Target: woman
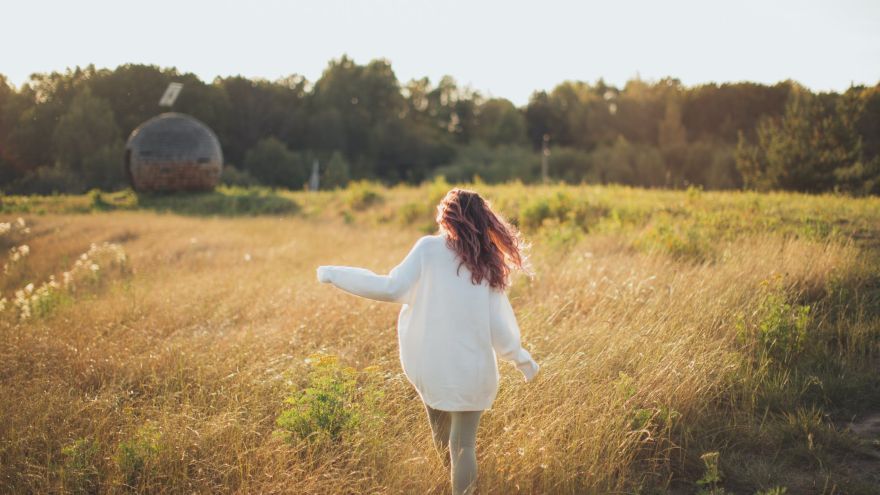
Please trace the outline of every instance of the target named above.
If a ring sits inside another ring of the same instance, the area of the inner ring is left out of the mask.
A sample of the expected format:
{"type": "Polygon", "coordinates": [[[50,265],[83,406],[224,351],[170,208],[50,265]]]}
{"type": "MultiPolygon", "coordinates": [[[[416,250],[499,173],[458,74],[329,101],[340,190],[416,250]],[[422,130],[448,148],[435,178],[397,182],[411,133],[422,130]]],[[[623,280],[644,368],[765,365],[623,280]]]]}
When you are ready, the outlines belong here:
{"type": "Polygon", "coordinates": [[[476,487],[477,471],[475,445],[477,428],[482,411],[490,408],[497,394],[499,374],[495,355],[514,363],[528,382],[537,374],[539,366],[521,345],[519,328],[505,289],[509,284],[508,274],[512,268],[522,269],[525,261],[518,232],[495,213],[476,192],[456,188],[450,190],[438,206],[439,234],[421,237],[403,261],[384,277],[362,268],[323,265],[317,269],[318,279],[356,295],[376,300],[403,303],[398,320],[399,351],[403,372],[423,400],[432,430],[435,446],[446,464],[450,460],[453,493],[471,493],[476,487]]]}

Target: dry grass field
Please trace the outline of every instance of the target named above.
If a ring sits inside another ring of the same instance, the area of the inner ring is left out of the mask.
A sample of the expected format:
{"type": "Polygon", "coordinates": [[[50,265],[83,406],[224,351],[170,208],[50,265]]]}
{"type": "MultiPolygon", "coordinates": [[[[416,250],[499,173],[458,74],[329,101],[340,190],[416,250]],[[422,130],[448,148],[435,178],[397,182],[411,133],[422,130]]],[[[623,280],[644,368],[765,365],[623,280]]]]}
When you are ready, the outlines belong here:
{"type": "MultiPolygon", "coordinates": [[[[363,182],[341,191],[320,193],[225,190],[207,196],[138,198],[127,193],[53,198],[2,198],[0,246],[6,266],[0,287],[0,493],[447,493],[449,476],[433,448],[425,410],[399,367],[395,329],[398,306],[356,298],[315,281],[318,264],[357,264],[385,274],[431,226],[432,209],[449,184],[385,189],[363,182]]],[[[521,228],[529,242],[534,278],[518,274],[510,293],[526,347],[543,367],[536,381],[527,383],[510,363],[499,362],[502,378],[497,402],[483,417],[478,435],[479,493],[842,493],[880,493],[880,433],[868,423],[880,410],[880,199],[771,194],[650,191],[617,187],[488,185],[472,185],[521,228]]]]}

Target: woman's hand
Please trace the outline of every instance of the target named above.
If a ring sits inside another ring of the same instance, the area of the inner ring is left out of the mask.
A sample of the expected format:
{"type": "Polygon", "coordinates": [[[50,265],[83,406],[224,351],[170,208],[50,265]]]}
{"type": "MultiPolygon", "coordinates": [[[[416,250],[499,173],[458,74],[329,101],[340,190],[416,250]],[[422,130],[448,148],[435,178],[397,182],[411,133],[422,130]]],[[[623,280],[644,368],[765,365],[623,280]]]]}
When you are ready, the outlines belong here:
{"type": "Polygon", "coordinates": [[[541,367],[532,358],[529,369],[523,371],[524,377],[526,382],[530,382],[534,381],[541,367]]]}
{"type": "Polygon", "coordinates": [[[319,266],[317,269],[317,278],[319,282],[324,283],[330,283],[330,271],[328,266],[319,266]]]}

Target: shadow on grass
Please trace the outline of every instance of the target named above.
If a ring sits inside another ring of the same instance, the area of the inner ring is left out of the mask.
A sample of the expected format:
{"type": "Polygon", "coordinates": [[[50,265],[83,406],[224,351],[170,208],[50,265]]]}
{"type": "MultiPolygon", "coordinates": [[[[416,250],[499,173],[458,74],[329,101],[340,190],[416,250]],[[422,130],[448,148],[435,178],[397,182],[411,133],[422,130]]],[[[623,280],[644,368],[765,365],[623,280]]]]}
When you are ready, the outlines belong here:
{"type": "Polygon", "coordinates": [[[205,216],[215,215],[224,216],[244,216],[294,214],[299,211],[300,205],[292,199],[284,197],[271,191],[247,189],[231,193],[227,191],[220,191],[168,194],[138,194],[138,208],[164,212],[171,212],[184,215],[205,216]]]}
{"type": "Polygon", "coordinates": [[[91,205],[94,210],[124,210],[128,209],[149,210],[194,216],[236,216],[287,215],[296,214],[300,209],[300,205],[294,200],[268,188],[253,188],[221,187],[213,191],[202,192],[152,193],[136,193],[129,190],[112,193],[91,192],[91,205]]]}
{"type": "Polygon", "coordinates": [[[298,213],[301,208],[300,204],[284,191],[261,187],[234,187],[220,186],[215,191],[163,193],[138,193],[128,189],[112,192],[106,192],[94,189],[85,194],[61,194],[0,197],[0,214],[85,214],[93,212],[147,210],[193,216],[230,216],[289,215],[298,213]]]}

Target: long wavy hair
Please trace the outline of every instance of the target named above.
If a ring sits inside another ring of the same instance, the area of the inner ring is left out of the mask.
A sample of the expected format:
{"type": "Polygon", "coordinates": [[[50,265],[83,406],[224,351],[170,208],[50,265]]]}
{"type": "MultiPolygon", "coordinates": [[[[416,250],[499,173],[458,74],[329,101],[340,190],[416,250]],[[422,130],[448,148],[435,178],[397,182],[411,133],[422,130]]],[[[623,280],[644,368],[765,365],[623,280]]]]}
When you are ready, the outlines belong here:
{"type": "Polygon", "coordinates": [[[518,230],[491,209],[490,204],[474,191],[457,188],[452,188],[437,206],[438,213],[436,219],[441,232],[447,235],[447,245],[456,252],[460,260],[459,271],[463,263],[470,271],[472,283],[479,284],[486,278],[491,287],[504,290],[509,284],[509,273],[515,268],[528,271],[527,261],[524,251],[526,247],[518,230]]]}

